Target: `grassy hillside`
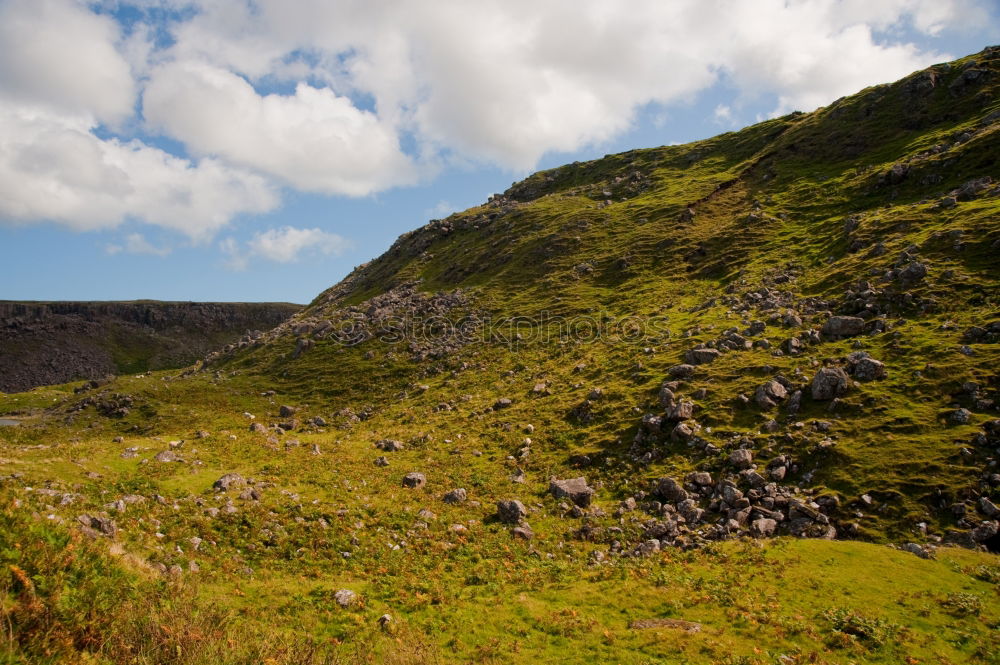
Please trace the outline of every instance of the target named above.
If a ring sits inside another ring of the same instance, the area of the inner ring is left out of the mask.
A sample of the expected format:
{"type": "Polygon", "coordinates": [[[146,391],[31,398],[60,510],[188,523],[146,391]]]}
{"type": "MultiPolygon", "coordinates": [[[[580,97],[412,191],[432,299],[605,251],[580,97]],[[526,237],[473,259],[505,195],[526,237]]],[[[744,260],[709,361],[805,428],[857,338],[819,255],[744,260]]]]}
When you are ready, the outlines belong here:
{"type": "Polygon", "coordinates": [[[699,663],[998,662],[1000,450],[1000,171],[1000,49],[995,48],[838,101],[811,114],[794,114],[693,144],[640,150],[537,173],[482,205],[414,230],[278,328],[210,355],[190,371],[127,378],[77,395],[70,384],[0,397],[0,413],[22,421],[0,431],[6,562],[12,573],[0,599],[10,659],[95,662],[533,662],[699,663]],[[103,611],[100,636],[86,630],[102,594],[67,595],[52,577],[122,594],[121,610],[103,611]],[[55,554],[68,537],[89,557],[82,563],[55,554]]]}

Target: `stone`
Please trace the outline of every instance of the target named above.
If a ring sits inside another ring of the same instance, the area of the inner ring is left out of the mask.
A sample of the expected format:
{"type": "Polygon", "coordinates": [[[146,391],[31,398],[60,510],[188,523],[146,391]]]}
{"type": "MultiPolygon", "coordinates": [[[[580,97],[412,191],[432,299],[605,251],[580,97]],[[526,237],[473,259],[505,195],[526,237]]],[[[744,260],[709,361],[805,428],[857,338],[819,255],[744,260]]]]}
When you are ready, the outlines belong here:
{"type": "Polygon", "coordinates": [[[286,405],[279,406],[279,417],[284,418],[288,418],[294,415],[298,410],[294,407],[286,405]]]}
{"type": "Polygon", "coordinates": [[[335,592],[334,597],[335,602],[342,608],[348,608],[356,604],[358,598],[356,592],[349,590],[343,589],[335,592]]]}
{"type": "Polygon", "coordinates": [[[822,328],[822,333],[826,338],[835,339],[856,336],[862,334],[864,330],[864,320],[858,317],[850,316],[834,316],[826,321],[822,328]]]}
{"type": "Polygon", "coordinates": [[[750,467],[754,456],[750,450],[741,448],[733,451],[729,457],[729,463],[739,469],[745,469],[750,467]]]}
{"type": "Polygon", "coordinates": [[[667,369],[667,374],[673,379],[681,379],[688,378],[693,375],[696,369],[694,365],[685,363],[685,364],[674,365],[667,369]]]}
{"type": "Polygon", "coordinates": [[[158,453],[154,458],[158,462],[164,463],[177,462],[177,456],[174,452],[169,450],[165,450],[158,453]]]}
{"type": "Polygon", "coordinates": [[[581,476],[576,478],[561,480],[553,478],[550,483],[549,490],[555,498],[567,498],[579,507],[586,507],[590,505],[595,490],[588,486],[585,478],[581,476]]]}
{"type": "Polygon", "coordinates": [[[703,487],[712,485],[713,481],[710,473],[702,471],[703,472],[692,472],[688,477],[689,481],[695,484],[703,487]]]}
{"type": "Polygon", "coordinates": [[[267,427],[261,423],[257,422],[250,423],[249,430],[251,432],[265,434],[267,433],[267,427]]]}
{"type": "Polygon", "coordinates": [[[658,480],[655,492],[660,497],[669,502],[679,502],[688,499],[688,493],[678,481],[671,477],[663,477],[658,480]]]}
{"type": "Polygon", "coordinates": [[[374,444],[376,448],[386,452],[396,452],[404,449],[404,445],[401,441],[389,439],[384,439],[378,441],[374,444]]]}
{"type": "Polygon", "coordinates": [[[847,394],[851,387],[851,382],[849,377],[843,369],[839,368],[821,368],[814,377],[811,384],[811,389],[813,400],[830,400],[847,394]]]}
{"type": "Polygon", "coordinates": [[[978,505],[979,509],[986,517],[993,518],[1000,517],[1000,509],[987,497],[984,496],[979,499],[978,505]]]}
{"type": "Polygon", "coordinates": [[[530,540],[533,538],[534,534],[529,525],[524,524],[514,527],[511,532],[514,537],[525,540],[530,540]]]}
{"type": "Polygon", "coordinates": [[[959,408],[950,414],[949,418],[953,423],[960,424],[968,424],[971,420],[972,414],[967,408],[959,408]]]}
{"type": "Polygon", "coordinates": [[[233,487],[241,487],[246,484],[246,480],[240,474],[234,473],[227,473],[214,482],[212,487],[217,491],[227,491],[233,487]]]}
{"type": "Polygon", "coordinates": [[[772,408],[787,397],[787,390],[782,384],[775,380],[770,380],[757,388],[755,392],[755,400],[759,407],[766,410],[772,408]]]}
{"type": "Polygon", "coordinates": [[[898,272],[898,277],[901,282],[905,284],[913,284],[922,280],[928,275],[928,269],[926,265],[915,261],[910,263],[898,272]]]}
{"type": "Polygon", "coordinates": [[[497,502],[497,514],[499,521],[509,524],[517,524],[523,520],[527,515],[527,510],[523,504],[518,500],[505,500],[497,502]]]}
{"type": "Polygon", "coordinates": [[[853,375],[857,380],[866,382],[885,378],[887,374],[884,363],[875,359],[868,357],[863,357],[853,364],[853,375]]]}
{"type": "Polygon", "coordinates": [[[77,517],[78,522],[84,527],[83,531],[87,532],[90,536],[103,535],[113,537],[117,534],[117,527],[115,523],[112,519],[106,517],[84,514],[77,517]],[[91,529],[88,533],[87,529],[91,529]]]}
{"type": "Polygon", "coordinates": [[[458,488],[446,493],[443,497],[443,502],[450,504],[457,504],[465,502],[467,499],[467,491],[463,488],[458,488]]]}
{"type": "Polygon", "coordinates": [[[932,550],[926,546],[922,546],[919,544],[910,542],[903,545],[901,549],[914,554],[919,557],[925,559],[932,559],[934,558],[932,550]]]}
{"type": "Polygon", "coordinates": [[[750,532],[753,537],[760,538],[770,537],[774,535],[777,527],[777,523],[774,519],[766,518],[760,518],[750,522],[750,532]]]}
{"type": "Polygon", "coordinates": [[[494,410],[499,410],[508,408],[512,406],[512,400],[508,398],[501,398],[495,402],[493,406],[494,410]]]}
{"type": "Polygon", "coordinates": [[[413,489],[418,489],[423,487],[427,483],[424,474],[416,472],[410,472],[403,477],[402,484],[405,487],[413,489]]]}
{"type": "Polygon", "coordinates": [[[665,410],[670,409],[675,405],[675,395],[672,389],[668,385],[664,384],[659,391],[658,398],[660,404],[665,410]]]}
{"type": "Polygon", "coordinates": [[[386,467],[390,465],[388,458],[384,456],[379,456],[375,458],[374,463],[377,466],[382,467],[386,467]]]}
{"type": "Polygon", "coordinates": [[[716,349],[708,348],[694,348],[687,351],[685,355],[685,360],[692,365],[696,365],[707,364],[712,362],[721,356],[721,352],[716,349]]]}
{"type": "Polygon", "coordinates": [[[667,420],[675,422],[689,419],[693,416],[694,408],[694,404],[689,401],[681,401],[672,407],[666,416],[667,420]]]}
{"type": "Polygon", "coordinates": [[[671,440],[677,442],[688,442],[694,437],[695,433],[692,427],[688,423],[682,422],[676,425],[671,432],[670,435],[671,440]]]}

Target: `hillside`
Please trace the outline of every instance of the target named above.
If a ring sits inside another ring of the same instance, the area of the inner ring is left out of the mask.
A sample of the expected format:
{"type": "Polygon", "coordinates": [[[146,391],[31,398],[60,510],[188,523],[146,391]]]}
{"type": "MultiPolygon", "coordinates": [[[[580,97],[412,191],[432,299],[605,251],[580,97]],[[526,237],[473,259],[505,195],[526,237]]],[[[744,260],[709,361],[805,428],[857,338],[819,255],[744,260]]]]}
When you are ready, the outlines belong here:
{"type": "Polygon", "coordinates": [[[102,379],[108,375],[185,367],[210,351],[232,342],[251,331],[271,329],[299,310],[299,306],[286,303],[178,303],[151,301],[121,302],[28,302],[0,301],[0,392],[20,392],[39,386],[85,379],[102,379]]]}
{"type": "Polygon", "coordinates": [[[209,353],[192,369],[116,380],[77,394],[71,384],[0,397],[0,413],[21,422],[0,430],[4,541],[18,543],[0,553],[13,572],[0,603],[15,657],[102,658],[107,662],[698,663],[998,662],[1000,613],[1000,410],[1000,46],[834,102],[692,144],[637,150],[534,174],[481,205],[413,230],[279,326],[209,353]],[[80,554],[61,558],[66,542],[80,554]]]}

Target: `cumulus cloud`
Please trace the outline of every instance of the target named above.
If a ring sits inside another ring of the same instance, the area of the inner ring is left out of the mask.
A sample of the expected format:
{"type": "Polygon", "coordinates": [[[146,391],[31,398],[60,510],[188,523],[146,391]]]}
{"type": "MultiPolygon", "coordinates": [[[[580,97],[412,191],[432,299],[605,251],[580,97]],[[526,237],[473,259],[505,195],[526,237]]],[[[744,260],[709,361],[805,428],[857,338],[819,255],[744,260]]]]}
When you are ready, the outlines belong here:
{"type": "Polygon", "coordinates": [[[103,122],[120,122],[132,115],[135,98],[135,88],[129,65],[116,49],[119,32],[117,23],[109,18],[95,15],[82,4],[71,0],[7,0],[0,4],[0,89],[5,100],[93,116],[103,122]]]}
{"type": "Polygon", "coordinates": [[[208,239],[239,214],[274,210],[280,186],[331,195],[364,196],[426,178],[442,164],[484,162],[515,170],[532,169],[547,152],[576,150],[610,140],[633,126],[639,108],[668,123],[670,105],[689,102],[721,81],[735,94],[718,101],[716,120],[731,123],[747,100],[771,106],[773,113],[811,109],[866,86],[889,81],[949,56],[905,37],[998,26],[992,0],[634,0],[625,6],[600,0],[379,0],[104,0],[0,0],[0,215],[7,221],[55,220],[79,229],[106,228],[131,218],[208,239]],[[122,27],[106,12],[127,4],[146,12],[140,21],[122,27]],[[183,144],[174,156],[144,141],[147,130],[183,144]]]}
{"type": "Polygon", "coordinates": [[[531,168],[546,151],[570,151],[611,138],[629,127],[637,108],[648,103],[669,104],[690,98],[725,75],[746,95],[774,95],[777,111],[810,109],[873,83],[889,81],[946,56],[876,33],[906,24],[928,35],[949,28],[965,28],[989,17],[984,0],[761,0],[757,2],[684,0],[635,0],[625,9],[597,0],[485,0],[481,2],[386,2],[378,12],[361,0],[332,3],[321,0],[256,0],[251,3],[203,3],[200,13],[176,29],[175,57],[208,62],[255,79],[296,73],[374,98],[379,118],[402,131],[414,131],[425,149],[444,150],[518,169],[531,168]],[[307,62],[295,59],[304,51],[312,55],[307,62]]]}
{"type": "Polygon", "coordinates": [[[199,241],[209,238],[239,213],[266,213],[278,204],[277,194],[265,179],[210,158],[194,163],[136,141],[102,140],[93,134],[91,120],[0,103],[0,222],[25,223],[37,220],[54,221],[80,231],[114,228],[130,218],[177,231],[199,241]]]}
{"type": "Polygon", "coordinates": [[[289,263],[294,262],[305,256],[321,256],[340,255],[352,247],[351,242],[339,235],[316,228],[302,229],[288,226],[255,233],[243,246],[233,237],[224,238],[220,243],[220,249],[228,256],[227,267],[236,270],[244,270],[255,257],[278,263],[289,263]]]}
{"type": "Polygon", "coordinates": [[[304,83],[298,84],[293,95],[259,95],[247,81],[231,72],[200,63],[186,62],[167,65],[154,72],[144,95],[144,113],[150,124],[183,141],[198,154],[220,156],[233,163],[254,168],[276,177],[301,190],[331,194],[366,195],[377,189],[413,181],[414,170],[408,158],[402,153],[395,131],[381,123],[375,114],[358,109],[348,98],[336,95],[330,88],[316,88],[304,83]]]}

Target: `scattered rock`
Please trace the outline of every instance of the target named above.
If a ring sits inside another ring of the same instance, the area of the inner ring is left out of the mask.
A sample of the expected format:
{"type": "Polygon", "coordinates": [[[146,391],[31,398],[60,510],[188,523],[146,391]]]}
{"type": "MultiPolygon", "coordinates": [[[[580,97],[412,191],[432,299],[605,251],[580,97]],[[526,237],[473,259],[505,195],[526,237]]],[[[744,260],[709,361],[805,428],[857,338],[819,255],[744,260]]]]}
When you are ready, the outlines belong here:
{"type": "Polygon", "coordinates": [[[686,362],[692,365],[698,365],[711,363],[718,358],[721,354],[720,350],[709,348],[694,348],[688,350],[685,355],[686,362]]]}
{"type": "Polygon", "coordinates": [[[755,392],[755,400],[759,407],[766,410],[772,408],[787,397],[787,390],[781,383],[775,380],[771,380],[758,387],[755,392]]]}
{"type": "Polygon", "coordinates": [[[518,500],[506,500],[497,502],[497,515],[499,520],[504,523],[511,524],[519,524],[527,515],[527,510],[523,504],[518,500]]]}
{"type": "Polygon", "coordinates": [[[403,477],[402,484],[405,487],[415,489],[421,488],[427,483],[424,474],[416,472],[410,472],[403,477]]]}
{"type": "Polygon", "coordinates": [[[457,504],[465,502],[467,499],[467,491],[463,488],[458,488],[446,493],[443,497],[443,502],[450,504],[457,504]]]}
{"type": "Polygon", "coordinates": [[[245,478],[236,473],[227,473],[214,482],[212,488],[218,491],[227,491],[231,488],[244,486],[246,482],[245,478]]]}
{"type": "Polygon", "coordinates": [[[754,456],[750,450],[741,448],[733,451],[729,457],[729,463],[739,469],[745,469],[750,467],[754,456]]]}
{"type": "Polygon", "coordinates": [[[334,601],[342,608],[349,608],[357,603],[358,597],[354,591],[344,589],[334,592],[334,601]]]}
{"type": "Polygon", "coordinates": [[[812,396],[814,400],[830,400],[847,394],[851,387],[851,382],[849,377],[843,369],[839,368],[821,368],[812,380],[811,387],[812,396]]]}
{"type": "Polygon", "coordinates": [[[595,490],[588,486],[585,478],[581,476],[576,478],[561,480],[553,478],[550,483],[549,491],[557,498],[568,498],[576,505],[582,507],[586,507],[590,505],[595,490]]]}
{"type": "Polygon", "coordinates": [[[864,320],[858,317],[850,316],[832,316],[824,325],[822,329],[822,333],[826,338],[835,339],[856,336],[862,334],[864,330],[864,320]]]}

